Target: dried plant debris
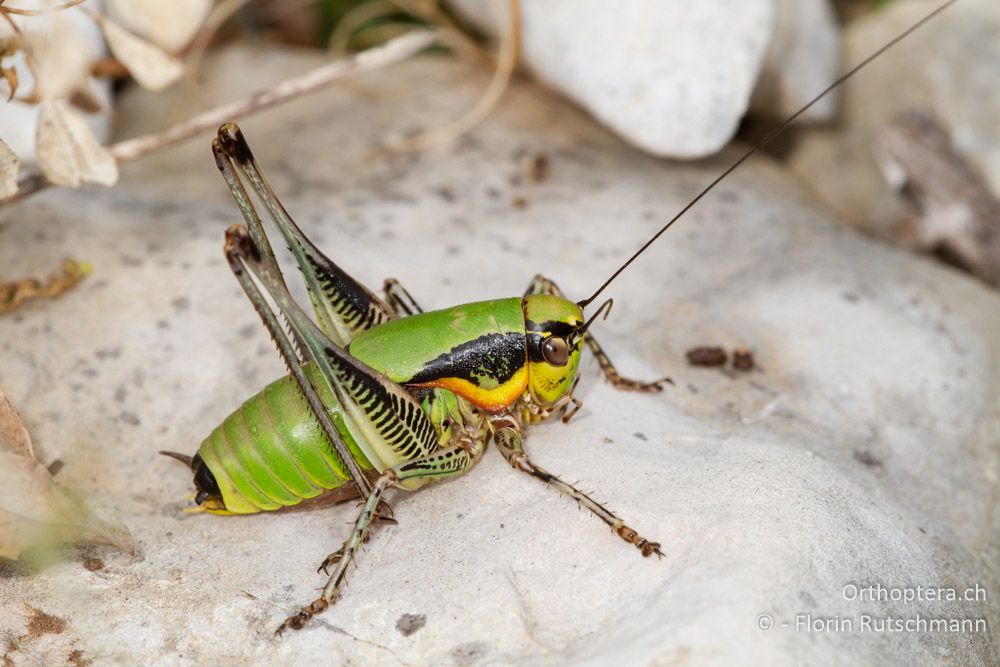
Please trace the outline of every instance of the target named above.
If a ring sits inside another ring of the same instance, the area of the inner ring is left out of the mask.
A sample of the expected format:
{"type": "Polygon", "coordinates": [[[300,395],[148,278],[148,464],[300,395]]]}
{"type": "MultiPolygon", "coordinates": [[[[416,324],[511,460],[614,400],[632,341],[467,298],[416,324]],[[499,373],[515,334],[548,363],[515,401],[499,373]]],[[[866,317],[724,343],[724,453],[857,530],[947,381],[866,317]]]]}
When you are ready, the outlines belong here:
{"type": "Polygon", "coordinates": [[[52,184],[77,188],[83,183],[96,183],[110,186],[116,182],[118,177],[117,161],[96,139],[82,115],[73,109],[63,99],[43,102],[39,113],[36,140],[38,166],[52,184]]]}
{"type": "Polygon", "coordinates": [[[105,0],[108,16],[116,21],[129,31],[170,52],[177,53],[188,45],[198,32],[212,8],[213,0],[173,0],[166,2],[159,0],[105,0]]]}
{"type": "Polygon", "coordinates": [[[737,348],[733,350],[733,360],[732,365],[735,370],[745,371],[749,371],[754,369],[756,365],[752,352],[745,348],[737,348]]]}
{"type": "MultiPolygon", "coordinates": [[[[165,3],[154,0],[131,0],[100,5],[77,0],[30,9],[10,7],[0,1],[0,25],[6,36],[0,38],[0,82],[6,83],[8,98],[20,104],[38,106],[38,121],[34,150],[41,173],[54,185],[76,187],[86,183],[114,185],[118,175],[116,159],[97,140],[83,113],[105,113],[107,102],[95,93],[94,73],[108,69],[102,65],[109,49],[118,64],[144,88],[157,92],[176,82],[184,73],[183,63],[173,54],[191,42],[211,8],[212,0],[181,0],[165,3]],[[98,25],[107,47],[101,44],[89,22],[98,25]],[[97,11],[105,7],[113,19],[97,11]]],[[[19,158],[5,145],[0,146],[0,200],[17,196],[19,158]]]]}
{"type": "Polygon", "coordinates": [[[32,278],[23,279],[15,281],[0,283],[0,313],[11,312],[26,300],[36,298],[54,298],[68,291],[74,287],[92,270],[89,264],[81,263],[71,259],[64,259],[61,266],[61,274],[54,275],[44,284],[37,280],[32,278]]]}
{"type": "MultiPolygon", "coordinates": [[[[731,357],[722,346],[697,346],[687,351],[686,357],[690,366],[707,367],[724,367],[731,357]]],[[[751,371],[757,366],[752,352],[746,348],[740,347],[734,349],[731,356],[733,369],[739,371],[751,371]]]]}
{"type": "Polygon", "coordinates": [[[109,48],[114,56],[143,88],[153,91],[161,91],[179,79],[185,73],[181,61],[153,43],[136,36],[109,19],[94,13],[93,18],[101,28],[109,48]]]}
{"type": "Polygon", "coordinates": [[[124,524],[99,518],[76,496],[55,483],[46,467],[35,458],[28,434],[18,413],[7,397],[0,391],[0,558],[17,559],[28,550],[51,548],[63,544],[108,544],[134,555],[136,548],[134,539],[124,524]]]}
{"type": "Polygon", "coordinates": [[[550,162],[547,156],[543,154],[537,154],[524,158],[521,163],[521,169],[524,177],[527,182],[540,183],[546,181],[550,174],[550,162]]]}
{"type": "Polygon", "coordinates": [[[714,346],[698,346],[687,351],[686,356],[689,364],[693,366],[708,367],[716,367],[725,365],[728,358],[726,351],[722,347],[714,346]]]}

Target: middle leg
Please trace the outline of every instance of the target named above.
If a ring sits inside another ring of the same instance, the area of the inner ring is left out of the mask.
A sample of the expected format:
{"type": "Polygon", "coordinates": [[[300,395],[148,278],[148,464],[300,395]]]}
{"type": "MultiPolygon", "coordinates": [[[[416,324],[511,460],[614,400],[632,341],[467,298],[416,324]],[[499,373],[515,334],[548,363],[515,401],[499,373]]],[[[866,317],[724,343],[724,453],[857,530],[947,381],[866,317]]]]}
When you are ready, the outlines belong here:
{"type": "Polygon", "coordinates": [[[636,531],[625,524],[623,520],[584,493],[545,470],[531,461],[524,450],[520,429],[516,421],[508,416],[497,417],[493,422],[496,445],[505,458],[515,469],[526,473],[554,487],[561,493],[568,496],[589,510],[608,525],[616,535],[638,548],[644,557],[652,555],[663,556],[659,543],[650,541],[640,535],[636,531]]]}

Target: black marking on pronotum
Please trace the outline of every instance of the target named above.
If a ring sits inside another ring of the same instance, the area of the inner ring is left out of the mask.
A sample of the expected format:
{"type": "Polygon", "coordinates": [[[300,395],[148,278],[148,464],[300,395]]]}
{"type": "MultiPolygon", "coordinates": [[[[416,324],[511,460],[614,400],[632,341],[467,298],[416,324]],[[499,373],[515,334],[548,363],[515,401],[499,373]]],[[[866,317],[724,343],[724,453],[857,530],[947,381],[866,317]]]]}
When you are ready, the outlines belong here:
{"type": "Polygon", "coordinates": [[[486,334],[466,343],[461,344],[425,363],[422,369],[405,382],[415,384],[425,383],[445,378],[457,378],[466,380],[480,387],[483,379],[493,380],[499,385],[506,383],[525,365],[525,335],[516,331],[503,334],[497,333],[486,334]]]}

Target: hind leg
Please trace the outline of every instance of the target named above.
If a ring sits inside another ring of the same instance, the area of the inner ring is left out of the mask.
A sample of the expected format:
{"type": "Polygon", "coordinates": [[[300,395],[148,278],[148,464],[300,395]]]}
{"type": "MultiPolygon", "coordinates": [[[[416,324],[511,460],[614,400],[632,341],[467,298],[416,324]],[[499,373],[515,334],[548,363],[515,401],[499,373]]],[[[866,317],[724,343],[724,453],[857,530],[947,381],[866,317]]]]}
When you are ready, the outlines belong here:
{"type": "Polygon", "coordinates": [[[299,630],[314,616],[324,611],[336,602],[346,576],[347,569],[356,556],[360,546],[366,542],[373,522],[379,519],[378,506],[384,492],[389,487],[408,480],[425,479],[439,479],[462,475],[474,465],[485,451],[486,439],[482,433],[477,436],[465,433],[457,446],[435,452],[424,457],[398,465],[386,471],[374,484],[372,492],[361,511],[350,536],[339,550],[327,558],[323,566],[337,566],[324,587],[321,596],[285,620],[276,631],[278,635],[288,628],[299,630]]]}

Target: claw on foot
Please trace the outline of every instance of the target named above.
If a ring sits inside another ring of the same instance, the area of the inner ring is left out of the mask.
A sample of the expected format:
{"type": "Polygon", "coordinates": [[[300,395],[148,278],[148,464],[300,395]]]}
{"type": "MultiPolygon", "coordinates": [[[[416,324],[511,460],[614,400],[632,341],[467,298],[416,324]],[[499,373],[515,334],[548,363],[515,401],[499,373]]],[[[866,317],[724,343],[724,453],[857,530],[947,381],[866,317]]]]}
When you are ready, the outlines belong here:
{"type": "Polygon", "coordinates": [[[639,549],[644,557],[648,557],[654,554],[662,558],[664,555],[660,549],[661,544],[649,541],[642,537],[634,530],[623,524],[615,527],[615,532],[624,540],[635,546],[639,549]]]}
{"type": "Polygon", "coordinates": [[[275,634],[279,636],[287,629],[299,630],[303,628],[308,621],[314,616],[326,610],[331,604],[324,599],[319,598],[300,610],[295,614],[286,619],[276,630],[275,634]]]}
{"type": "Polygon", "coordinates": [[[319,567],[318,566],[317,573],[322,571],[325,575],[329,576],[328,568],[338,563],[342,560],[344,553],[344,547],[342,547],[335,552],[329,554],[319,567]]]}

